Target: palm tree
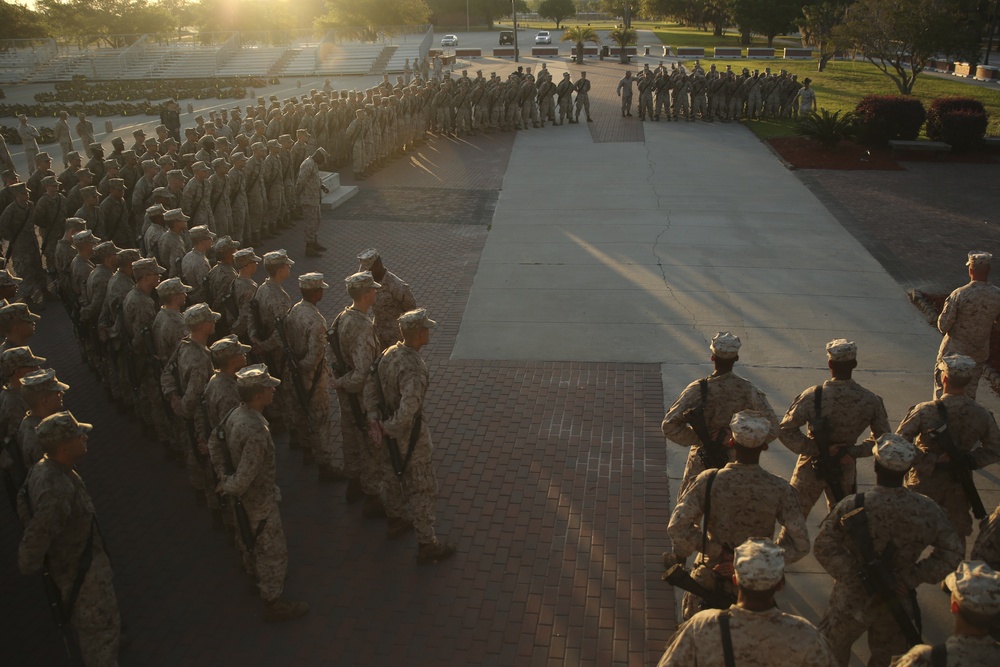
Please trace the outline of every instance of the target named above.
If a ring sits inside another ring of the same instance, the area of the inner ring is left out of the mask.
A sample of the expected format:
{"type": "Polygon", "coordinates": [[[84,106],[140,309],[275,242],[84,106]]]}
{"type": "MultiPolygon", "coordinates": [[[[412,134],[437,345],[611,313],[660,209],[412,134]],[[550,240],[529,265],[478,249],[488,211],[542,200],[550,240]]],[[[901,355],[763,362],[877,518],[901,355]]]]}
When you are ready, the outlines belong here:
{"type": "Polygon", "coordinates": [[[626,50],[626,47],[637,43],[637,30],[623,27],[617,27],[609,32],[609,36],[620,48],[620,63],[625,64],[629,62],[626,50]]]}
{"type": "Polygon", "coordinates": [[[600,45],[601,40],[596,31],[589,27],[579,26],[573,26],[564,31],[560,41],[568,41],[576,43],[576,63],[583,63],[583,51],[585,42],[600,45]]]}

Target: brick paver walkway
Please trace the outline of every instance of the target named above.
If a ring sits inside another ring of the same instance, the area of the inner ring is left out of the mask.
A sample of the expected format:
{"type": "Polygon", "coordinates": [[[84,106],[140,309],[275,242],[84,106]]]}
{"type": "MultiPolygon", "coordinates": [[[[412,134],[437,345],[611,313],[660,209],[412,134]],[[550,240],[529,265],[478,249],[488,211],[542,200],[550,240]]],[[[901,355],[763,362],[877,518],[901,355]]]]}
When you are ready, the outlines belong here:
{"type": "MultiPolygon", "coordinates": [[[[426,410],[433,436],[441,496],[438,505],[439,533],[459,546],[457,558],[435,567],[416,566],[414,540],[386,541],[383,523],[362,520],[359,506],[345,506],[342,485],[317,485],[314,473],[278,439],[278,478],[290,555],[287,596],[309,601],[312,613],[298,621],[272,627],[260,621],[261,602],[251,594],[224,535],[211,529],[208,513],[195,506],[184,471],[162,460],[161,450],[144,442],[134,422],[114,413],[71,342],[67,317],[58,304],[47,308],[33,344],[72,386],[65,403],[81,418],[96,423],[89,454],[79,465],[98,510],[114,562],[117,589],[128,638],[120,664],[128,665],[644,665],[655,661],[673,627],[673,597],[660,579],[659,553],[668,547],[666,457],[659,425],[664,405],[658,365],[450,361],[450,354],[475,272],[513,135],[498,135],[431,145],[407,163],[399,162],[367,180],[355,201],[333,213],[321,228],[321,239],[331,250],[324,259],[302,259],[300,230],[291,230],[268,247],[287,247],[296,260],[295,273],[322,270],[334,287],[320,306],[329,318],[348,302],[338,279],[356,270],[355,253],[372,244],[380,249],[389,268],[411,283],[418,300],[440,323],[426,352],[432,375],[426,410]],[[433,173],[422,167],[436,159],[433,173]]],[[[4,665],[64,665],[38,580],[19,576],[15,564],[19,530],[7,505],[0,509],[0,573],[5,598],[0,617],[6,638],[4,665]]]]}

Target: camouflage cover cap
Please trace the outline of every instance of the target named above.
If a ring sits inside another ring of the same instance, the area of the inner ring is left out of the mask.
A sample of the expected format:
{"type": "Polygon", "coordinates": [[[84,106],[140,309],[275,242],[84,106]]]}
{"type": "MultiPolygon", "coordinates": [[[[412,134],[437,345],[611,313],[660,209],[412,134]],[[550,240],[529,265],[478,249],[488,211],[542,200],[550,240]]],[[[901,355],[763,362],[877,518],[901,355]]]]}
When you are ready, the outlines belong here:
{"type": "Polygon", "coordinates": [[[280,249],[278,250],[269,252],[264,255],[263,259],[265,266],[284,265],[292,266],[295,262],[289,258],[285,249],[280,249]]]}
{"type": "Polygon", "coordinates": [[[4,269],[0,271],[0,287],[7,287],[16,286],[24,280],[21,278],[11,275],[8,270],[4,269]]]}
{"type": "Polygon", "coordinates": [[[79,193],[83,198],[87,198],[93,196],[99,196],[99,194],[96,186],[90,185],[79,189],[79,193]]]}
{"type": "Polygon", "coordinates": [[[145,139],[143,143],[146,146],[155,148],[157,145],[157,139],[153,137],[148,137],[150,138],[145,139]]]}
{"type": "Polygon", "coordinates": [[[211,164],[212,168],[217,168],[223,166],[228,166],[228,161],[223,157],[219,157],[212,160],[211,164]]]}
{"type": "Polygon", "coordinates": [[[145,136],[144,130],[140,129],[136,129],[132,133],[134,137],[145,136]]]}
{"type": "Polygon", "coordinates": [[[313,272],[299,276],[298,283],[300,289],[326,289],[330,287],[324,280],[323,273],[313,272]]]}
{"type": "Polygon", "coordinates": [[[173,158],[168,155],[165,155],[160,157],[156,161],[159,166],[169,165],[173,166],[174,162],[173,158]]]}
{"type": "Polygon", "coordinates": [[[267,141],[266,146],[267,149],[275,149],[280,148],[280,146],[279,142],[275,139],[272,139],[267,141]]]}
{"type": "Polygon", "coordinates": [[[186,221],[190,220],[189,216],[185,215],[182,209],[176,208],[165,211],[164,216],[165,221],[169,222],[182,221],[186,222],[186,221]]]}
{"type": "Polygon", "coordinates": [[[154,189],[151,195],[156,198],[172,199],[173,196],[169,189],[166,187],[161,186],[154,189]]]}
{"type": "Polygon", "coordinates": [[[96,142],[89,144],[89,147],[92,151],[97,150],[103,151],[103,147],[101,142],[96,142]]]}
{"type": "Polygon", "coordinates": [[[968,253],[967,266],[978,269],[979,268],[984,268],[989,267],[992,259],[992,254],[984,251],[973,251],[968,253]]]}
{"type": "Polygon", "coordinates": [[[166,175],[167,175],[168,179],[172,178],[173,179],[186,180],[186,177],[182,169],[173,169],[168,171],[166,175]]]}
{"type": "Polygon", "coordinates": [[[731,359],[737,357],[741,344],[739,337],[727,331],[725,332],[719,332],[712,340],[710,348],[714,356],[721,359],[731,359]]]}
{"type": "Polygon", "coordinates": [[[55,370],[51,368],[46,368],[29,373],[22,378],[22,383],[25,388],[37,391],[66,392],[70,387],[69,385],[61,382],[57,379],[55,370]]]}
{"type": "Polygon", "coordinates": [[[71,151],[65,156],[68,161],[82,159],[78,151],[71,151]]]}
{"type": "Polygon", "coordinates": [[[71,217],[66,219],[65,224],[66,230],[73,230],[80,231],[86,229],[87,224],[86,220],[76,217],[71,217]]]}
{"type": "Polygon", "coordinates": [[[163,274],[166,270],[161,266],[157,262],[154,258],[145,258],[134,261],[132,266],[134,278],[137,279],[150,275],[157,274],[163,274]]]}
{"type": "Polygon", "coordinates": [[[432,329],[437,325],[436,321],[432,320],[428,317],[426,309],[418,308],[405,313],[398,318],[398,322],[401,329],[408,330],[422,328],[432,329]]]}
{"type": "Polygon", "coordinates": [[[776,545],[769,538],[750,538],[734,550],[734,565],[737,582],[741,588],[757,591],[766,591],[772,589],[782,581],[784,574],[784,549],[776,545]]]}
{"type": "Polygon", "coordinates": [[[53,414],[41,421],[36,428],[36,437],[39,444],[43,446],[61,442],[75,438],[92,431],[92,425],[88,423],[78,422],[71,412],[66,411],[53,414]]]}
{"type": "Polygon", "coordinates": [[[156,161],[152,159],[146,159],[141,161],[141,165],[144,170],[158,170],[158,165],[156,161]]]}
{"type": "Polygon", "coordinates": [[[207,172],[212,171],[210,167],[206,165],[204,161],[198,161],[191,165],[192,172],[193,171],[207,172]]]}
{"type": "Polygon", "coordinates": [[[770,432],[772,425],[764,413],[753,410],[745,410],[733,415],[730,424],[734,440],[742,446],[750,448],[757,448],[764,445],[770,432]]]}
{"type": "Polygon", "coordinates": [[[109,187],[113,189],[120,189],[125,190],[126,188],[124,179],[120,178],[109,178],[108,181],[109,187]]]}
{"type": "Polygon", "coordinates": [[[112,145],[118,147],[116,146],[120,146],[124,147],[124,140],[120,137],[114,137],[111,141],[112,145]]]}
{"type": "Polygon", "coordinates": [[[102,240],[93,234],[92,230],[87,229],[73,234],[72,239],[74,244],[78,245],[82,243],[98,243],[102,240]]]}
{"type": "Polygon", "coordinates": [[[187,294],[192,291],[192,287],[184,284],[180,277],[173,277],[159,283],[156,287],[156,291],[160,297],[165,297],[178,294],[187,294]]]}
{"type": "Polygon", "coordinates": [[[938,360],[936,368],[952,378],[957,379],[971,378],[978,364],[971,358],[965,355],[954,354],[948,355],[938,360]]]}
{"type": "Polygon", "coordinates": [[[104,166],[107,168],[119,168],[119,164],[117,160],[113,158],[109,158],[104,160],[104,166]]]}
{"type": "Polygon", "coordinates": [[[856,360],[857,352],[857,346],[853,341],[849,341],[845,339],[835,339],[827,343],[826,350],[829,360],[834,362],[851,361],[856,360]]]}
{"type": "Polygon", "coordinates": [[[26,183],[22,182],[16,182],[8,186],[9,191],[14,194],[27,194],[30,192],[27,187],[26,183]]]}
{"type": "Polygon", "coordinates": [[[17,368],[36,367],[44,365],[47,359],[34,355],[29,346],[24,346],[7,349],[0,356],[0,370],[5,378],[10,376],[17,368]]]}
{"type": "Polygon", "coordinates": [[[160,204],[156,204],[151,206],[146,209],[146,214],[151,217],[158,216],[163,216],[165,212],[164,207],[160,204]]]}
{"type": "Polygon", "coordinates": [[[250,147],[251,150],[255,152],[260,151],[266,151],[267,149],[263,142],[254,142],[250,147]]]}
{"type": "Polygon", "coordinates": [[[886,469],[898,472],[904,472],[909,470],[916,456],[916,449],[911,443],[901,436],[894,434],[887,433],[878,438],[872,450],[876,461],[886,469]]]}
{"type": "Polygon", "coordinates": [[[234,152],[230,157],[234,164],[239,161],[240,162],[246,162],[247,156],[242,152],[234,152]]]}
{"type": "Polygon", "coordinates": [[[190,239],[192,243],[197,243],[208,240],[213,242],[217,236],[205,225],[200,225],[190,229],[190,239]]]}
{"type": "Polygon", "coordinates": [[[945,583],[957,599],[960,608],[985,616],[994,616],[1000,613],[1000,575],[984,562],[979,560],[961,562],[956,571],[946,576],[945,583]]]}
{"type": "Polygon", "coordinates": [[[140,259],[141,255],[138,249],[129,248],[119,249],[118,253],[119,265],[126,264],[131,264],[140,259]]]}
{"type": "Polygon", "coordinates": [[[375,281],[370,271],[361,271],[353,274],[347,277],[344,281],[347,288],[349,289],[370,288],[379,289],[383,286],[375,281]]]}
{"type": "Polygon", "coordinates": [[[210,350],[215,360],[219,361],[237,356],[241,354],[245,354],[249,352],[251,347],[241,343],[236,335],[233,334],[228,336],[221,338],[210,346],[210,350]]]}
{"type": "Polygon", "coordinates": [[[54,175],[45,176],[41,181],[42,186],[45,187],[51,185],[55,186],[59,186],[59,182],[54,175]]]}
{"type": "Polygon", "coordinates": [[[120,249],[115,245],[113,241],[104,241],[95,246],[92,257],[96,260],[102,260],[106,257],[112,255],[116,256],[120,249]]]}
{"type": "Polygon", "coordinates": [[[36,156],[36,163],[39,161],[44,161],[46,160],[51,162],[52,160],[51,156],[46,152],[39,152],[36,156]]]}
{"type": "Polygon", "coordinates": [[[369,248],[358,254],[357,258],[360,263],[360,268],[362,271],[371,269],[375,262],[380,257],[376,248],[369,248]]]}
{"type": "Polygon", "coordinates": [[[220,237],[214,244],[213,248],[216,253],[222,253],[238,249],[240,245],[238,241],[233,240],[229,235],[220,237]]]}
{"type": "Polygon", "coordinates": [[[189,327],[208,322],[216,322],[220,319],[221,315],[211,309],[209,305],[204,303],[200,303],[190,307],[184,311],[183,316],[185,324],[189,327]]]}
{"type": "Polygon", "coordinates": [[[237,251],[234,256],[234,267],[239,269],[250,263],[256,263],[258,264],[262,262],[262,258],[256,255],[253,247],[248,247],[237,251]]]}
{"type": "Polygon", "coordinates": [[[134,150],[130,149],[129,149],[122,152],[122,156],[128,158],[137,158],[137,157],[134,150]]]}
{"type": "Polygon", "coordinates": [[[278,387],[282,381],[269,375],[266,365],[262,363],[244,367],[236,373],[238,387],[278,387]]]}

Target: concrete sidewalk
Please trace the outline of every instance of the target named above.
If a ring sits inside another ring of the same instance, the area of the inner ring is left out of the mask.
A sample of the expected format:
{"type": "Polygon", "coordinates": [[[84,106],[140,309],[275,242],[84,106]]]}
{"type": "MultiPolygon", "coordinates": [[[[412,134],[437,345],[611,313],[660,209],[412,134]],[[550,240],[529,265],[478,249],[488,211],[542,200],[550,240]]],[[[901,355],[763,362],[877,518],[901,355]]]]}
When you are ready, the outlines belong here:
{"type": "MultiPolygon", "coordinates": [[[[763,388],[780,416],[801,390],[826,378],[825,342],[844,336],[859,343],[859,382],[883,396],[894,428],[913,404],[930,398],[931,371],[940,337],[909,303],[903,290],[821,204],[751,133],[738,124],[644,123],[645,143],[592,143],[585,125],[562,128],[568,131],[519,133],[453,354],[458,359],[559,360],[661,363],[665,409],[686,384],[711,372],[707,343],[718,330],[731,330],[743,339],[740,372],[763,388]]],[[[825,609],[832,581],[811,556],[793,566],[781,606],[817,622],[825,609]]],[[[921,595],[927,639],[942,640],[951,629],[946,597],[938,589],[924,586],[921,595]]],[[[789,479],[796,457],[778,443],[762,457],[764,467],[789,479]]],[[[988,508],[1000,499],[995,473],[976,476],[988,508]]],[[[667,444],[670,481],[679,480],[687,451],[667,444]]],[[[874,483],[870,458],[859,464],[862,489],[874,483]]],[[[820,503],[809,519],[813,537],[826,508],[820,503]]],[[[996,396],[984,385],[979,399],[996,410],[996,396]]],[[[867,658],[867,648],[858,641],[854,665],[867,658]]]]}

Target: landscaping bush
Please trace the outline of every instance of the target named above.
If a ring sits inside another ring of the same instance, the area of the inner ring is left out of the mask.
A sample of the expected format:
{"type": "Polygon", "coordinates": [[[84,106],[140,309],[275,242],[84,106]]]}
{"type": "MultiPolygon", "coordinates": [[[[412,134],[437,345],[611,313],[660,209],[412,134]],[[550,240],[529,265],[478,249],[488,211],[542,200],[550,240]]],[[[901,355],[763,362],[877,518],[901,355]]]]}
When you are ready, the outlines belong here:
{"type": "Polygon", "coordinates": [[[885,146],[892,139],[916,140],[927,115],[920,101],[915,97],[895,95],[866,95],[858,104],[855,110],[858,123],[858,135],[861,142],[869,146],[885,146]]]}
{"type": "Polygon", "coordinates": [[[807,137],[817,141],[826,149],[833,149],[843,140],[851,139],[856,136],[856,117],[854,113],[848,112],[842,115],[840,111],[832,112],[824,108],[799,118],[796,124],[796,133],[801,136],[807,137]]]}
{"type": "Polygon", "coordinates": [[[944,97],[935,99],[931,104],[927,116],[927,134],[929,139],[943,141],[950,144],[957,151],[968,150],[980,144],[985,136],[989,120],[985,107],[978,99],[959,97],[944,97]]]}

